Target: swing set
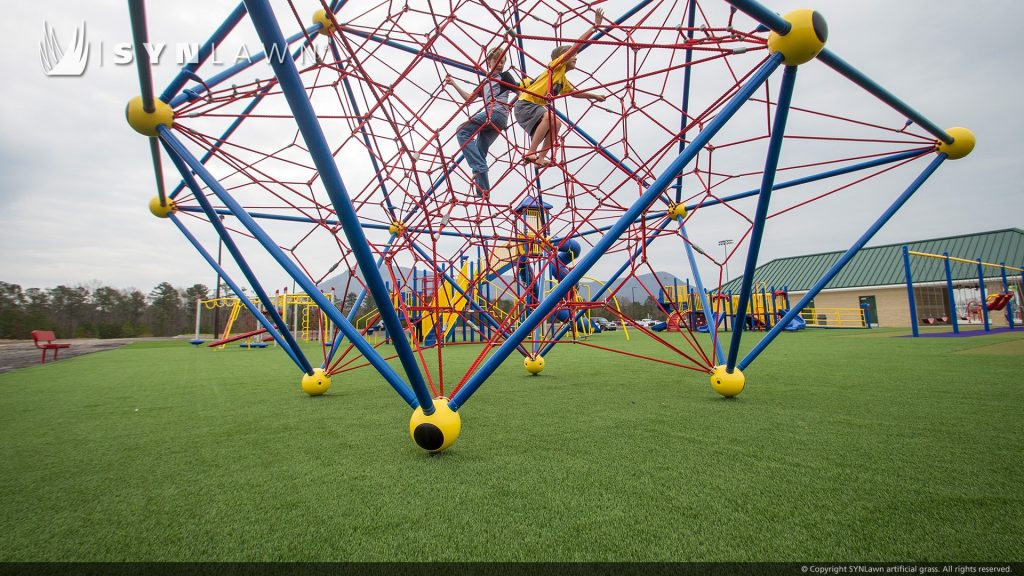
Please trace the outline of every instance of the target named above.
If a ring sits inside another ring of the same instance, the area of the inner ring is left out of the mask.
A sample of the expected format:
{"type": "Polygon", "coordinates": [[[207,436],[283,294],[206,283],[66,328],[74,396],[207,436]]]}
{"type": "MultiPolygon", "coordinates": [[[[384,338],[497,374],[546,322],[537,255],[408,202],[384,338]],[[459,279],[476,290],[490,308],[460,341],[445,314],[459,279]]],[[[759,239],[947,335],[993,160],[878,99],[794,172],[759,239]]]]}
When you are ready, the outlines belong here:
{"type": "Polygon", "coordinates": [[[946,251],[942,255],[910,250],[906,245],[902,249],[913,337],[920,337],[919,325],[951,324],[953,336],[961,334],[961,321],[970,324],[981,324],[985,333],[993,331],[993,312],[1004,312],[1007,329],[1014,330],[1022,324],[1021,286],[1024,281],[1024,268],[984,262],[979,258],[974,260],[950,256],[946,251]],[[912,257],[930,261],[939,260],[944,264],[945,286],[913,285],[912,257]],[[986,276],[986,271],[998,270],[998,276],[986,276]],[[1000,291],[989,293],[990,286],[994,284],[1000,291]],[[1020,281],[1011,278],[1008,273],[1020,275],[1020,281]]]}

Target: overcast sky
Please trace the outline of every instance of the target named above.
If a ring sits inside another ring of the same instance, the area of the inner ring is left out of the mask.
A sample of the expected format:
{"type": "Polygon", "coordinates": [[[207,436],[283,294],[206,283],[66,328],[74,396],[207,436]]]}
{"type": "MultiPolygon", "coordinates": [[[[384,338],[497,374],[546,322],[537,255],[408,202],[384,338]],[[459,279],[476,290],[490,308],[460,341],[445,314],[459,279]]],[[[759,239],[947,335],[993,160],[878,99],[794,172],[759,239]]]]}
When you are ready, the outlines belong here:
{"type": "MultiPolygon", "coordinates": [[[[150,216],[146,203],[155,194],[147,141],[128,127],[123,116],[125,101],[139,92],[134,67],[111,64],[113,45],[131,40],[125,1],[13,3],[6,8],[0,27],[9,44],[6,52],[0,142],[0,279],[26,288],[95,283],[147,291],[163,280],[179,286],[214,282],[213,273],[171,223],[150,216]],[[65,49],[74,26],[85,20],[92,52],[89,68],[81,78],[45,77],[39,61],[45,21],[54,27],[65,49]]],[[[1024,3],[1007,0],[965,3],[948,0],[923,0],[838,2],[781,0],[765,4],[781,13],[804,6],[820,10],[829,22],[829,48],[943,127],[968,126],[978,137],[977,149],[966,159],[948,162],[871,243],[882,244],[1020,226],[1024,205],[1019,71],[1023,51],[1015,40],[1024,11],[1024,3]]],[[[796,221],[767,231],[761,262],[778,257],[845,249],[901,190],[875,195],[852,195],[807,207],[796,221]]],[[[203,42],[236,3],[223,0],[149,3],[151,42],[203,42]]],[[[706,247],[717,250],[716,242],[743,232],[709,216],[691,226],[706,247]]],[[[158,93],[179,68],[168,57],[154,72],[158,93]]],[[[686,276],[675,257],[654,268],[686,276]]],[[[834,78],[820,81],[825,94],[842,84],[834,78]]],[[[812,81],[798,84],[798,93],[818,89],[812,81]]],[[[176,183],[170,163],[165,161],[170,186],[176,183]]],[[[599,270],[615,269],[617,262],[602,264],[599,270]]],[[[732,266],[735,277],[742,251],[732,266]]],[[[288,8],[275,1],[279,15],[288,8]]]]}

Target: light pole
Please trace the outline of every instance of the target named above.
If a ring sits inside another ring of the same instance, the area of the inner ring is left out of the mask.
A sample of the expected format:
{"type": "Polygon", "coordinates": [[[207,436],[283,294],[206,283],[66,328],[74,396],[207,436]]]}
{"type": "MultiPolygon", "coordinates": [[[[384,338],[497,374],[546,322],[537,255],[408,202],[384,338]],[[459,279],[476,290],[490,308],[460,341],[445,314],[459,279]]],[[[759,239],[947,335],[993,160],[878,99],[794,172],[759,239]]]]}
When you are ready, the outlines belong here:
{"type": "Polygon", "coordinates": [[[728,246],[733,244],[735,242],[731,239],[726,239],[718,242],[718,246],[719,245],[723,247],[723,253],[724,257],[723,262],[725,265],[725,280],[728,281],[729,280],[728,259],[728,246]]]}

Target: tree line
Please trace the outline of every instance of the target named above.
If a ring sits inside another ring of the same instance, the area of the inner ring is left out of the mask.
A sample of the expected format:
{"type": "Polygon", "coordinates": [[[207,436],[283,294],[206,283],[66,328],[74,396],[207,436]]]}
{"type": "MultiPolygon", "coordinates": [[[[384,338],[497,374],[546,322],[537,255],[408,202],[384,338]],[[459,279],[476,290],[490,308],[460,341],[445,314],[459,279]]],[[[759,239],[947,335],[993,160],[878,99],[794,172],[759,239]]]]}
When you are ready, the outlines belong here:
{"type": "MultiPolygon", "coordinates": [[[[167,282],[158,283],[148,294],[134,288],[122,289],[97,285],[59,286],[47,289],[33,288],[24,289],[19,285],[0,281],[0,339],[29,339],[33,330],[52,330],[61,338],[118,338],[152,336],[174,336],[194,331],[196,301],[210,299],[211,290],[202,283],[185,288],[178,288],[167,282]]],[[[651,297],[645,302],[623,303],[623,312],[635,317],[665,318],[651,297]]],[[[204,309],[199,330],[205,334],[214,333],[214,321],[219,324],[217,334],[224,327],[229,313],[218,314],[204,309]]],[[[334,305],[347,315],[357,300],[356,294],[350,293],[334,305]]],[[[375,302],[368,294],[358,310],[357,317],[365,315],[377,308],[375,302]]],[[[495,304],[507,313],[515,306],[512,300],[500,299],[495,304]]]]}
{"type": "MultiPolygon", "coordinates": [[[[52,330],[61,338],[112,338],[154,336],[172,336],[193,331],[196,300],[209,298],[210,291],[205,285],[197,284],[187,288],[177,288],[167,282],[160,283],[147,294],[135,288],[120,289],[107,286],[63,285],[48,289],[34,288],[23,289],[20,285],[0,281],[0,339],[30,339],[32,330],[52,330]]],[[[214,321],[211,315],[204,314],[202,330],[210,332],[214,321]]]]}

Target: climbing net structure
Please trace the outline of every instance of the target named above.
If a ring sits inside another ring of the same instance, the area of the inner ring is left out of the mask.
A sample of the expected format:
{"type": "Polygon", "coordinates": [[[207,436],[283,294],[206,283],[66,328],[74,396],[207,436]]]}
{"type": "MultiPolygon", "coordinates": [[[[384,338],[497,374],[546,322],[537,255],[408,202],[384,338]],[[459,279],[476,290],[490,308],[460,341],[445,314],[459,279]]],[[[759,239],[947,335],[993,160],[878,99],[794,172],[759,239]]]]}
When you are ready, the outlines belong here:
{"type": "MultiPolygon", "coordinates": [[[[303,389],[322,394],[334,375],[360,368],[377,370],[414,411],[410,431],[418,445],[433,452],[448,447],[459,434],[459,409],[508,356],[522,356],[527,371],[539,373],[551,348],[561,343],[593,347],[710,375],[714,389],[727,397],[743,390],[743,371],[945,160],[968,155],[975,140],[965,128],[941,129],[825,47],[828,28],[819,13],[804,9],[782,17],[753,1],[644,0],[638,3],[603,2],[604,19],[586,2],[571,0],[319,2],[244,0],[159,96],[153,92],[146,52],[136,52],[143,94],[128,103],[127,120],[150,139],[159,187],[152,213],[171,220],[219,273],[304,374],[303,389]],[[776,309],[754,349],[741,358],[738,349],[758,294],[752,276],[769,223],[790,218],[808,205],[859,193],[879,203],[864,207],[878,218],[803,299],[776,309]],[[477,139],[461,144],[455,133],[481,105],[479,84],[490,74],[486,54],[496,47],[506,52],[502,67],[517,81],[549,72],[549,53],[560,44],[577,48],[568,90],[546,93],[548,123],[557,126],[547,166],[523,161],[531,137],[510,118],[508,127],[478,126],[477,139]],[[276,310],[253,305],[240,287],[246,283],[260,301],[270,302],[265,286],[284,272],[331,318],[319,358],[302,348],[276,310]],[[647,356],[585,340],[590,313],[611,318],[657,341],[664,353],[647,356]],[[667,269],[687,282],[641,283],[641,290],[669,316],[689,314],[673,331],[655,332],[617,304],[620,298],[636,301],[637,280],[667,269]],[[207,64],[217,45],[255,29],[261,48],[226,69],[207,64]],[[468,371],[446,370],[446,348],[457,326],[479,347],[468,371]],[[490,130],[489,191],[476,186],[464,152],[490,130]],[[731,330],[720,330],[726,266],[745,271],[730,291],[731,330]],[[841,80],[855,105],[836,105],[832,94],[815,90],[824,77],[841,80]],[[320,290],[331,279],[344,278],[340,290],[358,297],[339,309],[320,290]],[[160,164],[168,157],[181,176],[181,183],[165,191],[160,164]],[[211,242],[223,242],[233,264],[221,266],[212,256],[211,242]],[[724,251],[715,245],[723,228],[737,231],[737,241],[724,251]],[[445,81],[449,77],[469,89],[469,101],[445,81]],[[371,344],[368,331],[384,329],[388,339],[371,344]],[[371,318],[356,322],[368,299],[373,302],[371,318]],[[798,69],[812,79],[796,91],[798,69]]],[[[130,3],[136,46],[147,41],[143,3],[130,3]]]]}

